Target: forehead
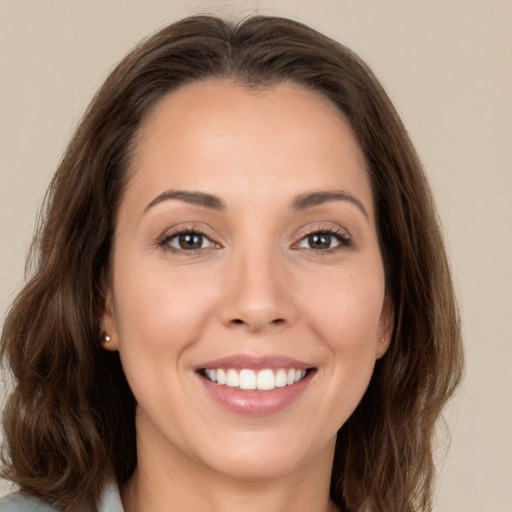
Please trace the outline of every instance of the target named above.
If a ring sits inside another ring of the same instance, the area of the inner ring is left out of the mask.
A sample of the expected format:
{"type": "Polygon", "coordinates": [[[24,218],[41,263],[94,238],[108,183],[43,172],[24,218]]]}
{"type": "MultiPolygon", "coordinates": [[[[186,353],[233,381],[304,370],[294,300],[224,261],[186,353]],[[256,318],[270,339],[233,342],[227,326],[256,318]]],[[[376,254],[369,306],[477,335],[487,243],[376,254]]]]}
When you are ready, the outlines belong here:
{"type": "Polygon", "coordinates": [[[184,129],[193,129],[198,131],[193,135],[200,135],[212,128],[217,129],[219,135],[221,129],[236,125],[241,137],[248,134],[253,138],[258,137],[263,138],[279,126],[287,128],[282,137],[297,135],[297,131],[290,130],[293,126],[299,128],[303,139],[317,131],[332,131],[334,137],[341,134],[352,143],[351,150],[359,150],[349,124],[341,112],[329,99],[317,92],[293,82],[283,82],[266,86],[251,86],[225,79],[209,79],[185,85],[167,94],[156,103],[146,116],[139,129],[136,150],[144,149],[144,145],[154,143],[158,137],[175,136],[184,129]]]}
{"type": "Polygon", "coordinates": [[[168,188],[199,189],[222,196],[232,190],[235,183],[237,193],[257,195],[259,191],[267,197],[270,189],[275,196],[297,194],[314,189],[350,188],[349,192],[358,194],[371,212],[371,193],[366,171],[364,157],[348,123],[336,107],[320,94],[293,83],[281,83],[266,87],[249,88],[230,81],[214,79],[187,85],[165,96],[155,105],[142,124],[135,145],[131,169],[131,183],[148,196],[157,194],[168,188]]]}

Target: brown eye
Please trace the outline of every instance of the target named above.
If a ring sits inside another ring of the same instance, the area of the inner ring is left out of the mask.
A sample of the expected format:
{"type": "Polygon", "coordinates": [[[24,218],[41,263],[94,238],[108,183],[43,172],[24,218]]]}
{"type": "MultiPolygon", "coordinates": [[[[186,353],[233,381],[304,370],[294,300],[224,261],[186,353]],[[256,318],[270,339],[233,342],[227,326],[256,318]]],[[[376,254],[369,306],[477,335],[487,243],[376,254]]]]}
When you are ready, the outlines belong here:
{"type": "Polygon", "coordinates": [[[167,247],[173,250],[190,251],[195,251],[206,248],[215,246],[215,244],[205,235],[199,232],[188,231],[177,233],[166,237],[161,243],[162,246],[167,247]]]}
{"type": "Polygon", "coordinates": [[[196,233],[183,233],[178,236],[178,244],[181,249],[189,250],[200,249],[203,245],[203,235],[196,233]]]}
{"type": "Polygon", "coordinates": [[[312,232],[301,239],[296,246],[297,248],[313,250],[323,252],[333,252],[338,249],[342,249],[351,246],[351,240],[348,235],[344,232],[325,230],[312,232]]]}
{"type": "Polygon", "coordinates": [[[307,241],[310,248],[315,249],[327,249],[331,248],[332,238],[333,238],[330,234],[326,233],[315,233],[307,236],[307,241]]]}

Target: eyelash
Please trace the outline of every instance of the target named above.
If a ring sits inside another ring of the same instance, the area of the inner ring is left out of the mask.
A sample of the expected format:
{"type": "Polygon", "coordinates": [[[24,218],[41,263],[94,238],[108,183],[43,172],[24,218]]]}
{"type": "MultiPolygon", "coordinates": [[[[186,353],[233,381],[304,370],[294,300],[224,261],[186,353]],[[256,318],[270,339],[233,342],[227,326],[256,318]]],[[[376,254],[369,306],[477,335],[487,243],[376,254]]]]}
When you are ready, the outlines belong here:
{"type": "Polygon", "coordinates": [[[316,228],[304,234],[299,241],[294,244],[295,248],[302,242],[312,235],[328,235],[335,238],[338,242],[338,245],[334,247],[325,249],[316,249],[312,247],[306,249],[312,251],[316,254],[321,255],[331,254],[336,253],[345,249],[351,248],[353,244],[352,240],[346,232],[340,229],[329,226],[325,226],[320,228],[316,228]]]}
{"type": "MultiPolygon", "coordinates": [[[[302,236],[299,241],[293,244],[292,248],[296,249],[300,249],[299,245],[309,237],[313,235],[327,235],[333,237],[338,241],[338,245],[324,249],[317,249],[310,247],[305,249],[312,251],[319,255],[331,254],[352,247],[352,241],[345,231],[329,226],[313,229],[302,236]]],[[[157,245],[162,248],[173,253],[192,255],[197,254],[207,248],[202,247],[193,249],[187,249],[175,247],[169,245],[172,240],[184,235],[195,235],[207,240],[213,246],[221,247],[219,244],[212,240],[210,236],[206,234],[203,230],[195,228],[186,228],[163,236],[158,240],[157,245]]]]}
{"type": "Polygon", "coordinates": [[[195,235],[207,240],[213,246],[221,247],[219,244],[212,240],[210,236],[200,229],[194,228],[186,228],[172,233],[163,235],[158,241],[157,245],[167,251],[174,253],[189,255],[193,255],[197,254],[205,249],[204,247],[197,248],[188,250],[180,247],[173,247],[169,245],[172,240],[184,235],[195,235]]]}

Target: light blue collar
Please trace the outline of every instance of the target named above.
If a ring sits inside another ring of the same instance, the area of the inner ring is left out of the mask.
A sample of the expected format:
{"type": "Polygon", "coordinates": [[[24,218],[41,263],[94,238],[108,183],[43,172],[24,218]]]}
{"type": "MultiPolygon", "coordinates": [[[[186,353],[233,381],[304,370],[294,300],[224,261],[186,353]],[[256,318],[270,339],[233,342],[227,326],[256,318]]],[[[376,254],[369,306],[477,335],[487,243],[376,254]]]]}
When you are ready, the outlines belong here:
{"type": "MultiPolygon", "coordinates": [[[[33,496],[14,493],[4,498],[0,498],[0,512],[57,512],[57,509],[37,498],[33,496]]],[[[99,512],[124,512],[118,487],[115,482],[110,481],[105,487],[101,496],[99,504],[99,512]]]]}
{"type": "Polygon", "coordinates": [[[122,504],[118,487],[115,482],[109,482],[105,487],[100,500],[99,507],[99,512],[124,512],[122,504]]]}

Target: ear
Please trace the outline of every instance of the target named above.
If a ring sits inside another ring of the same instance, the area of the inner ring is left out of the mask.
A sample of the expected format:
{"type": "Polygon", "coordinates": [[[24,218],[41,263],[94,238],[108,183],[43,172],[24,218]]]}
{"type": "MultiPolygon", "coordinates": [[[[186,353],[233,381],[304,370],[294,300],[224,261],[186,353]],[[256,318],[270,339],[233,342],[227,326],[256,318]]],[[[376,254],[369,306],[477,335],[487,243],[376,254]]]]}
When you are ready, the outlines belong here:
{"type": "Polygon", "coordinates": [[[384,300],[379,323],[378,337],[376,345],[376,358],[378,359],[382,358],[387,351],[390,345],[392,337],[394,325],[394,307],[393,302],[389,294],[387,292],[384,300]]]}
{"type": "Polygon", "coordinates": [[[102,341],[102,347],[107,350],[112,351],[117,351],[119,348],[119,342],[117,324],[115,311],[112,285],[108,284],[104,271],[102,271],[100,289],[101,287],[102,303],[100,307],[99,320],[103,338],[102,341]]]}

